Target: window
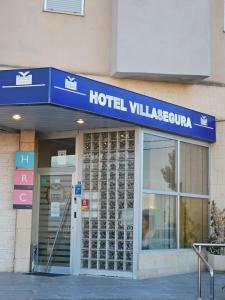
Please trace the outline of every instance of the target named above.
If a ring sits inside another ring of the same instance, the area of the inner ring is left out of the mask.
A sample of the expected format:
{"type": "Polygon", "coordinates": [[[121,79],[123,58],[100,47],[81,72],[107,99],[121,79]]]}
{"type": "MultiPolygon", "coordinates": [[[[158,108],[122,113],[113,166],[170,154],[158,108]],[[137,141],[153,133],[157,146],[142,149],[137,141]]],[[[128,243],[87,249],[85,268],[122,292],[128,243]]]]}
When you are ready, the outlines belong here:
{"type": "Polygon", "coordinates": [[[208,182],[208,147],[197,145],[163,137],[145,133],[144,135],[143,156],[143,189],[142,212],[142,250],[157,249],[190,248],[193,242],[206,242],[208,235],[208,201],[209,197],[208,182]],[[178,178],[180,179],[178,185],[178,178]]]}
{"type": "Polygon", "coordinates": [[[53,139],[39,140],[38,143],[38,166],[39,168],[43,168],[66,167],[73,167],[75,164],[75,138],[65,138],[63,139],[53,139]]]}
{"type": "Polygon", "coordinates": [[[176,248],[176,197],[167,195],[151,194],[143,194],[143,205],[142,228],[142,250],[155,249],[163,249],[176,248]]]}
{"type": "Polygon", "coordinates": [[[74,14],[83,15],[84,13],[84,0],[45,0],[44,3],[44,11],[47,11],[61,13],[74,14]]]}
{"type": "Polygon", "coordinates": [[[180,174],[181,178],[180,183],[180,188],[181,192],[196,194],[203,194],[208,195],[208,148],[182,142],[180,144],[181,165],[180,168],[180,174]]]}
{"type": "Polygon", "coordinates": [[[177,187],[176,164],[177,164],[176,153],[177,153],[176,146],[176,141],[169,139],[152,135],[145,134],[144,143],[144,167],[145,165],[143,177],[144,189],[160,190],[165,191],[176,191],[177,187]]]}
{"type": "Polygon", "coordinates": [[[181,197],[180,204],[180,244],[181,248],[188,248],[192,247],[192,244],[197,241],[202,242],[202,241],[206,242],[208,237],[208,203],[207,199],[202,199],[186,197],[181,197]]]}

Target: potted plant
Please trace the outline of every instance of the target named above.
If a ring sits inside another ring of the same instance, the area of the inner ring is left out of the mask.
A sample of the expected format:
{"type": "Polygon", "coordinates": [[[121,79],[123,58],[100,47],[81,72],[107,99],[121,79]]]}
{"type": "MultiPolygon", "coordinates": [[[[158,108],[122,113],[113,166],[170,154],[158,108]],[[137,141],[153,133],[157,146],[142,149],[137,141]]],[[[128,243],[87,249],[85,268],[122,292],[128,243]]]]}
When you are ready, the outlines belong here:
{"type": "MultiPolygon", "coordinates": [[[[213,200],[210,206],[210,228],[209,243],[221,244],[225,244],[225,209],[219,209],[214,201],[213,200]]],[[[209,247],[208,250],[208,261],[209,263],[215,270],[220,271],[225,271],[225,248],[209,247]]]]}

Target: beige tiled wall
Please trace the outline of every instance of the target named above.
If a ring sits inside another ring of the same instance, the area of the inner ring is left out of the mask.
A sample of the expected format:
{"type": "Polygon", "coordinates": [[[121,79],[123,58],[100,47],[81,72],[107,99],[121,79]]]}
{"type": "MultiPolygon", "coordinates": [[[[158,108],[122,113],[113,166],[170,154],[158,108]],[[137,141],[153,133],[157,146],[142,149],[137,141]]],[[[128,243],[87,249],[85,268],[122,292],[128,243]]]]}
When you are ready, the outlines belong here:
{"type": "Polygon", "coordinates": [[[1,205],[0,214],[0,271],[13,271],[14,265],[15,232],[16,216],[16,211],[12,207],[12,194],[13,190],[14,163],[15,152],[19,149],[19,135],[13,134],[0,133],[0,196],[1,194],[0,201],[1,205]]]}
{"type": "Polygon", "coordinates": [[[190,249],[186,250],[163,250],[147,252],[139,254],[138,259],[138,277],[139,279],[151,277],[167,276],[175,274],[179,274],[192,272],[196,272],[198,264],[197,263],[197,255],[190,249]]]}
{"type": "MultiPolygon", "coordinates": [[[[32,214],[32,209],[25,210],[27,209],[17,209],[16,229],[16,233],[15,256],[15,266],[14,268],[15,272],[28,272],[30,267],[30,254],[31,236],[32,214]]],[[[20,136],[20,151],[34,151],[35,141],[35,131],[21,131],[20,136]]]]}
{"type": "Polygon", "coordinates": [[[211,148],[211,170],[210,174],[211,186],[211,190],[212,200],[215,200],[220,207],[220,208],[224,209],[225,207],[225,122],[218,122],[217,125],[217,141],[211,148]]]}
{"type": "Polygon", "coordinates": [[[28,151],[32,151],[34,148],[34,132],[26,132],[22,131],[21,135],[17,134],[0,133],[0,193],[1,197],[0,222],[0,271],[28,271],[30,262],[30,248],[31,224],[32,210],[15,210],[12,206],[12,198],[14,182],[15,158],[15,152],[19,150],[28,151]]]}

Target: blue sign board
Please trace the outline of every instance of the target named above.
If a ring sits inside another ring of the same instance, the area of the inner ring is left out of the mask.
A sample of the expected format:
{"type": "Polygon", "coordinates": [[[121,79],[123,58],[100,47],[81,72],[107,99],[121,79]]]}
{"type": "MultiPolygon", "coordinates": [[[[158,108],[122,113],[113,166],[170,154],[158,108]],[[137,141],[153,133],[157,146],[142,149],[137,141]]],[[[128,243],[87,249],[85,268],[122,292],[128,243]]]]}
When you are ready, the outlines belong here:
{"type": "Polygon", "coordinates": [[[81,183],[79,183],[75,185],[75,196],[81,196],[82,190],[81,183]]]}
{"type": "Polygon", "coordinates": [[[186,108],[146,96],[93,80],[53,69],[52,74],[51,101],[52,103],[66,107],[116,119],[125,121],[139,125],[190,137],[215,142],[215,118],[209,115],[191,110],[186,108]]]}
{"type": "Polygon", "coordinates": [[[0,105],[19,104],[19,105],[26,104],[39,104],[48,102],[49,92],[50,68],[38,68],[36,69],[22,69],[12,70],[0,71],[0,105]]]}
{"type": "Polygon", "coordinates": [[[50,68],[2,71],[0,71],[0,105],[19,104],[27,104],[29,105],[46,103],[93,114],[118,120],[154,129],[211,142],[215,142],[216,138],[215,121],[215,117],[150,97],[133,92],[120,88],[66,72],[50,68]]]}
{"type": "Polygon", "coordinates": [[[34,152],[27,152],[21,151],[23,152],[16,152],[15,160],[16,168],[19,169],[34,169],[35,157],[35,156],[34,152]]]}

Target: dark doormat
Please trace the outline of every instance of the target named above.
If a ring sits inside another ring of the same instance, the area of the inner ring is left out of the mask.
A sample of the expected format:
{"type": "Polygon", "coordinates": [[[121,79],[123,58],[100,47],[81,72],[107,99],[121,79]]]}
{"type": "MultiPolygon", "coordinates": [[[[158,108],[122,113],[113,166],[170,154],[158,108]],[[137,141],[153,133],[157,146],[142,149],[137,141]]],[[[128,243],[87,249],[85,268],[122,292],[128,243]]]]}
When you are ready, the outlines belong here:
{"type": "Polygon", "coordinates": [[[52,273],[38,272],[30,272],[28,273],[22,273],[25,275],[31,275],[42,276],[51,277],[66,276],[66,274],[58,274],[52,273]]]}

